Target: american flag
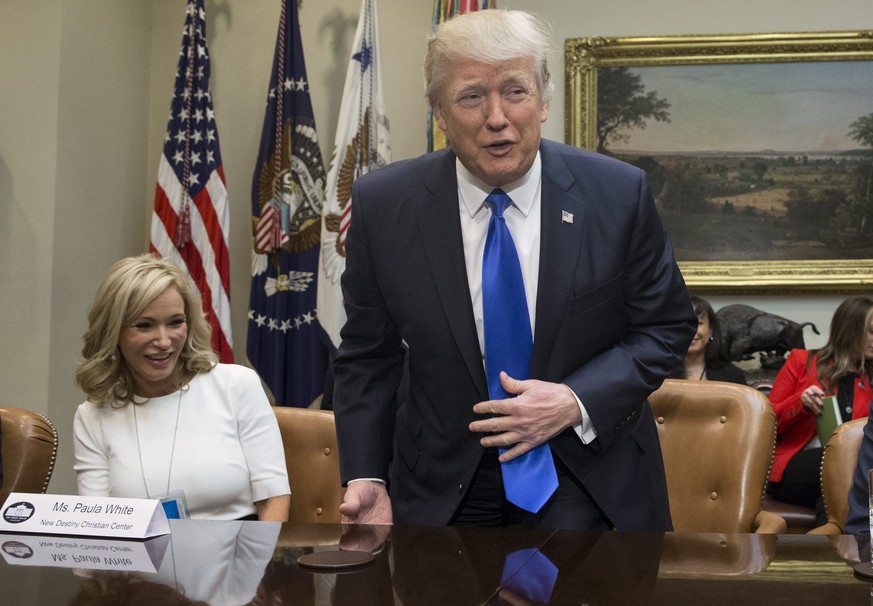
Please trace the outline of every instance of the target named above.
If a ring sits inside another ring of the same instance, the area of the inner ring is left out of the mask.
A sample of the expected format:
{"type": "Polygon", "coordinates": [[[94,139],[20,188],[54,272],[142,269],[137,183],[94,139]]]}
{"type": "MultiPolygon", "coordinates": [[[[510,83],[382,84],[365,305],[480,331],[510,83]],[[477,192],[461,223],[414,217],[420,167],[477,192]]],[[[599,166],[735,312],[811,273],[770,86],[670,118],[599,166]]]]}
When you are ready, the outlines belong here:
{"type": "Polygon", "coordinates": [[[230,303],[228,238],[229,218],[227,194],[209,85],[210,65],[206,36],[205,12],[202,0],[192,0],[187,3],[185,25],[165,143],[158,170],[154,212],[152,217],[150,251],[172,261],[186,272],[202,298],[203,308],[213,328],[212,341],[213,347],[222,362],[233,363],[230,303]]]}
{"type": "Polygon", "coordinates": [[[300,33],[296,0],[283,0],[258,158],[252,184],[253,255],[247,345],[248,359],[269,388],[277,405],[307,407],[323,393],[328,354],[318,322],[316,307],[316,286],[325,172],[314,121],[300,33]]]}

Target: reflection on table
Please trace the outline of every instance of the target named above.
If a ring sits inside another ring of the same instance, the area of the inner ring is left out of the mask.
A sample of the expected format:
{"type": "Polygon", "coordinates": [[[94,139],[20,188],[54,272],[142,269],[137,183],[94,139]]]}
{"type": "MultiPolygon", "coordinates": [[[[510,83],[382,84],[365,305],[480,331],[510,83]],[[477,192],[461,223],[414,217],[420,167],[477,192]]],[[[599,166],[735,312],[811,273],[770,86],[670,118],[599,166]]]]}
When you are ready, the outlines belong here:
{"type": "Polygon", "coordinates": [[[3,604],[208,604],[212,605],[345,604],[463,605],[468,604],[700,604],[871,604],[871,585],[853,576],[853,565],[869,555],[869,547],[851,536],[668,534],[436,527],[346,527],[324,524],[300,525],[251,522],[209,522],[185,520],[172,522],[172,532],[157,572],[86,570],[5,561],[0,564],[0,584],[3,604]],[[355,547],[376,554],[373,562],[345,569],[314,569],[298,565],[300,555],[355,547]]]}

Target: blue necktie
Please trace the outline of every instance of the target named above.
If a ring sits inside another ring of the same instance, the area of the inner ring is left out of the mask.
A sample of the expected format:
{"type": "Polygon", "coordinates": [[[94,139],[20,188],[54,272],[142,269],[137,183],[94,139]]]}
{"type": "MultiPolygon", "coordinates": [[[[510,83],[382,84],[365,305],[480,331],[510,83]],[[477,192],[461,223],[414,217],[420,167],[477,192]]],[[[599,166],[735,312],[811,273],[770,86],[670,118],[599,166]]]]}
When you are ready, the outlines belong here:
{"type": "Polygon", "coordinates": [[[535,548],[529,548],[516,551],[507,555],[505,559],[502,580],[504,587],[526,600],[538,603],[548,603],[552,593],[559,570],[548,557],[535,548]]]}
{"type": "MultiPolygon", "coordinates": [[[[511,203],[509,196],[500,189],[496,189],[484,200],[492,212],[485,244],[482,273],[482,289],[484,320],[485,362],[489,396],[493,400],[514,397],[504,391],[500,383],[499,374],[503,370],[514,379],[523,380],[529,378],[532,346],[532,337],[522,274],[515,246],[502,213],[511,203]]],[[[557,488],[557,478],[549,445],[543,444],[523,455],[501,465],[505,492],[509,502],[532,513],[537,513],[557,488]]]]}

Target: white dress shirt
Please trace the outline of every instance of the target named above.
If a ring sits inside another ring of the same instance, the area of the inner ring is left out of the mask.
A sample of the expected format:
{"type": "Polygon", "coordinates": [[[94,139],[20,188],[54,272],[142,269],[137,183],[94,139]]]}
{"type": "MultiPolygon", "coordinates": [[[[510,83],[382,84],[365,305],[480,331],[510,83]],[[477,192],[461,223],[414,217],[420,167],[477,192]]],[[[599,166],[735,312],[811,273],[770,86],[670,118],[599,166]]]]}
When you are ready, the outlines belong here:
{"type": "MultiPolygon", "coordinates": [[[[534,164],[521,180],[501,188],[512,200],[512,204],[506,208],[503,214],[517,251],[521,268],[532,336],[535,328],[535,312],[540,252],[541,163],[538,153],[534,164]]],[[[484,200],[494,189],[478,180],[458,161],[456,161],[459,192],[461,227],[469,287],[471,295],[480,349],[484,359],[484,319],[482,293],[482,268],[485,244],[491,213],[484,200]]]]}
{"type": "MultiPolygon", "coordinates": [[[[535,334],[536,304],[540,254],[542,163],[538,152],[534,163],[522,178],[501,188],[512,199],[512,205],[506,208],[503,214],[518,254],[531,326],[531,335],[535,334]]],[[[482,267],[486,237],[491,215],[490,209],[485,205],[485,198],[495,189],[480,181],[456,159],[461,227],[469,288],[471,296],[478,339],[484,365],[484,317],[482,295],[482,267]]],[[[585,407],[574,392],[582,414],[582,424],[574,428],[584,443],[589,443],[597,436],[585,407]]]]}

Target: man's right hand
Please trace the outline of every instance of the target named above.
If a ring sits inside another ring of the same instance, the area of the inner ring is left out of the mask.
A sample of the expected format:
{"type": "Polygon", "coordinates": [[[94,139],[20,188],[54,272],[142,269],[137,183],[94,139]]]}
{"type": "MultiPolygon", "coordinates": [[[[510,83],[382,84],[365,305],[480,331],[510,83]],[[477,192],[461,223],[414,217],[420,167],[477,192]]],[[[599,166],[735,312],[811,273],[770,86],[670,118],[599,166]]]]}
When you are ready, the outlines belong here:
{"type": "Polygon", "coordinates": [[[357,480],[349,483],[342,503],[339,508],[342,518],[342,524],[375,524],[390,525],[394,522],[390,499],[384,484],[368,480],[357,480]]]}

